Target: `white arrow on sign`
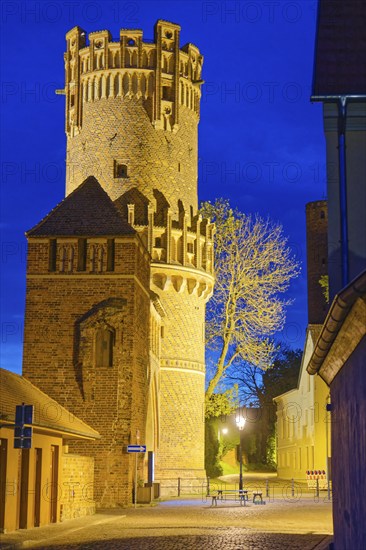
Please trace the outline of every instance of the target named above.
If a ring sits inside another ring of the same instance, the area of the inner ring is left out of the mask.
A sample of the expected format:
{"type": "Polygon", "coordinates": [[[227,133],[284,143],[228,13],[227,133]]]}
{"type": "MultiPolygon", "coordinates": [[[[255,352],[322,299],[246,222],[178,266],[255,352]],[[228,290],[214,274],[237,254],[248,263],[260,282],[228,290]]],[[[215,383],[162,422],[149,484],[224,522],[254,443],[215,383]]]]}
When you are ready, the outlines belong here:
{"type": "Polygon", "coordinates": [[[130,453],[138,453],[140,452],[145,453],[146,451],[146,445],[128,445],[127,448],[127,452],[130,453]]]}

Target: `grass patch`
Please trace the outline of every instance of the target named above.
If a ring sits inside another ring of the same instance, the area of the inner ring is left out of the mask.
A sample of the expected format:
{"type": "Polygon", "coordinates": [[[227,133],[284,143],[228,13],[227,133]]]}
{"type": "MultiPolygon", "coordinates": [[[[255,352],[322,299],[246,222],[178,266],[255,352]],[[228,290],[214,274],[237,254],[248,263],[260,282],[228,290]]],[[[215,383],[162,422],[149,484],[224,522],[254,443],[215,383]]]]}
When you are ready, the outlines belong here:
{"type": "Polygon", "coordinates": [[[221,468],[222,466],[223,474],[221,475],[232,475],[239,474],[239,468],[237,465],[236,467],[221,461],[220,464],[221,468]]]}

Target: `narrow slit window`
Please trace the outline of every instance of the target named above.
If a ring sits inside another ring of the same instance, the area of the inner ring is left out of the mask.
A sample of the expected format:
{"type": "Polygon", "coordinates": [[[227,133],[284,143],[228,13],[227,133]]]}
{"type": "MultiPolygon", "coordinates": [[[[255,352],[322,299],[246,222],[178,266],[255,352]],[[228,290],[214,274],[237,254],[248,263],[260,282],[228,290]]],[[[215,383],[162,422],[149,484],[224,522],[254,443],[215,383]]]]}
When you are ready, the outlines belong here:
{"type": "Polygon", "coordinates": [[[107,271],[114,271],[115,263],[115,240],[113,239],[108,239],[107,242],[107,271]]]}
{"type": "Polygon", "coordinates": [[[78,240],[78,271],[86,271],[87,250],[87,241],[85,238],[81,238],[79,239],[78,240]]]}
{"type": "Polygon", "coordinates": [[[51,272],[55,272],[56,270],[57,250],[57,240],[55,239],[50,239],[49,244],[49,271],[51,272]]]}
{"type": "Polygon", "coordinates": [[[113,367],[113,350],[114,336],[112,331],[108,329],[101,329],[103,328],[97,330],[96,335],[96,367],[113,367]]]}
{"type": "Polygon", "coordinates": [[[163,86],[162,89],[162,99],[165,100],[170,101],[171,99],[171,88],[168,86],[163,86]]]}

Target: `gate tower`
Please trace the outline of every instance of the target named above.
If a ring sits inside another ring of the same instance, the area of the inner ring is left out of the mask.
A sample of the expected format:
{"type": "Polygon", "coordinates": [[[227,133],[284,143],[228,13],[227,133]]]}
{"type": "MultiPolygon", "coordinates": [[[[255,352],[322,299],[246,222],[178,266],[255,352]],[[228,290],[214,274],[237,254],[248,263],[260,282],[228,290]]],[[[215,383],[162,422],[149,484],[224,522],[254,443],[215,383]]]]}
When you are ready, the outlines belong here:
{"type": "Polygon", "coordinates": [[[141,30],[121,29],[118,41],[113,41],[108,30],[89,33],[87,41],[85,32],[77,26],[66,34],[67,50],[65,56],[66,79],[64,93],[66,97],[67,169],[66,195],[71,194],[90,174],[95,177],[129,223],[138,233],[151,257],[150,274],[150,289],[160,300],[164,312],[160,343],[160,415],[159,442],[156,457],[156,478],[168,487],[170,479],[179,477],[196,479],[204,476],[204,388],[205,304],[213,291],[213,225],[198,214],[197,183],[198,140],[197,133],[200,111],[202,56],[196,46],[190,43],[180,48],[180,26],[160,19],[156,24],[154,40],[144,40],[141,30]]]}

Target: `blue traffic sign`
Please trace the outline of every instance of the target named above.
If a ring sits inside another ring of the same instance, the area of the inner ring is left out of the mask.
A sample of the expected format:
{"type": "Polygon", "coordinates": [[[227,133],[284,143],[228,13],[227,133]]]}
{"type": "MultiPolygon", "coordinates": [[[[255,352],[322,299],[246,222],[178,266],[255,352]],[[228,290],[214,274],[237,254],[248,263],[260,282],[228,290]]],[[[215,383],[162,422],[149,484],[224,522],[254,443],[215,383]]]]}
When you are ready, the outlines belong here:
{"type": "Polygon", "coordinates": [[[127,448],[127,452],[130,453],[141,453],[139,452],[145,453],[146,451],[146,445],[128,445],[127,448]]]}
{"type": "Polygon", "coordinates": [[[33,412],[34,408],[33,405],[25,405],[24,403],[21,405],[17,405],[16,408],[15,418],[14,435],[14,449],[30,449],[32,446],[32,432],[33,430],[31,426],[25,426],[25,424],[33,424],[33,412]]]}

